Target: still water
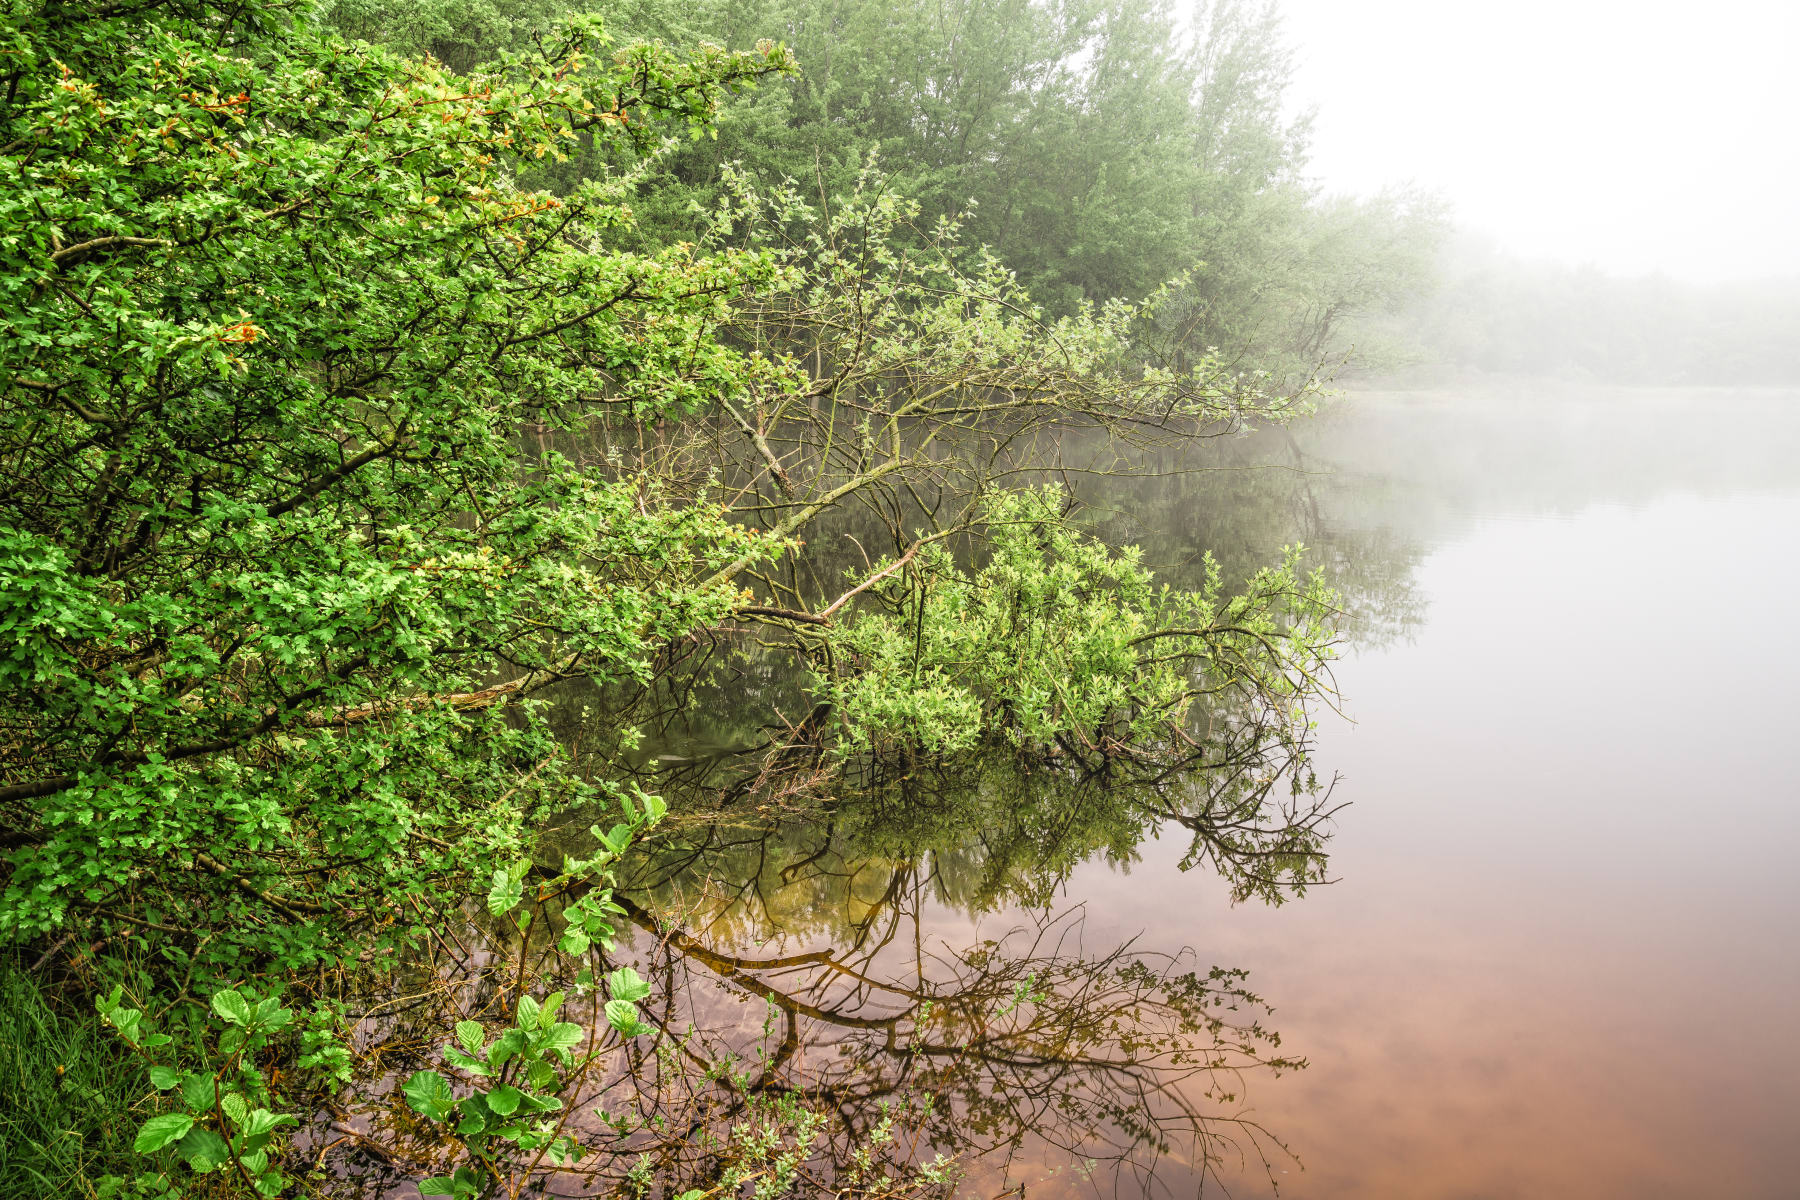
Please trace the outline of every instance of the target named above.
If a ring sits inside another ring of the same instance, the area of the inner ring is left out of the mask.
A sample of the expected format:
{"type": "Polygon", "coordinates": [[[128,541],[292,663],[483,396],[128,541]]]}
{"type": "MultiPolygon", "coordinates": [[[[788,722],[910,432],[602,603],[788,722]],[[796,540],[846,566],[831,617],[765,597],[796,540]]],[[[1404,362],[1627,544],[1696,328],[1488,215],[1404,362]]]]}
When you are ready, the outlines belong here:
{"type": "Polygon", "coordinates": [[[979,777],[948,801],[891,793],[818,822],[695,832],[693,848],[661,862],[651,894],[687,931],[659,949],[688,952],[686,974],[661,977],[717,1020],[717,994],[778,1002],[780,1056],[813,1093],[851,1107],[902,1097],[909,1079],[955,1099],[927,1143],[960,1142],[969,1164],[964,1194],[1269,1195],[1296,1197],[1771,1197],[1800,1195],[1800,875],[1790,861],[1800,838],[1800,631],[1800,393],[1525,388],[1352,395],[1286,440],[1260,439],[1207,462],[1233,469],[1088,492],[1099,529],[1178,579],[1205,548],[1242,571],[1286,541],[1306,540],[1332,572],[1359,624],[1337,674],[1345,715],[1323,714],[1313,767],[1335,784],[1328,883],[1278,906],[1241,900],[1202,864],[1183,871],[1190,834],[1078,790],[1052,796],[979,777]],[[1304,1070],[1256,1068],[1250,1059],[1303,1058],[1304,1070]],[[1221,999],[1230,1019],[1212,1029],[1196,1016],[1221,999]],[[1208,1045],[1198,1060],[1168,1053],[1183,1038],[1208,1045]],[[1207,1122],[1205,1138],[1182,1138],[1183,1120],[1207,1122]],[[1117,967],[1147,962],[1155,985],[1117,967]]]}

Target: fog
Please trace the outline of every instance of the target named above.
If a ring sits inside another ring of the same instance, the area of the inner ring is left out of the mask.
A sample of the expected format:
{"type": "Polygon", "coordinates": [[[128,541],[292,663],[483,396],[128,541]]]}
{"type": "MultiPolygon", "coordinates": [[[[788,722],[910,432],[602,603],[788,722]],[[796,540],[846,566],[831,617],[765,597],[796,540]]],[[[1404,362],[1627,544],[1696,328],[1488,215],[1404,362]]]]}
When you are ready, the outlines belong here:
{"type": "Polygon", "coordinates": [[[1292,101],[1317,107],[1311,169],[1326,189],[1365,192],[1408,180],[1447,198],[1459,223],[1490,235],[1510,254],[1631,275],[1658,273],[1705,283],[1800,274],[1800,236],[1792,219],[1800,156],[1792,122],[1800,107],[1792,60],[1800,39],[1800,7],[1789,0],[1724,0],[1706,5],[1610,0],[1518,0],[1504,5],[1418,0],[1279,0],[1299,66],[1292,101]]]}

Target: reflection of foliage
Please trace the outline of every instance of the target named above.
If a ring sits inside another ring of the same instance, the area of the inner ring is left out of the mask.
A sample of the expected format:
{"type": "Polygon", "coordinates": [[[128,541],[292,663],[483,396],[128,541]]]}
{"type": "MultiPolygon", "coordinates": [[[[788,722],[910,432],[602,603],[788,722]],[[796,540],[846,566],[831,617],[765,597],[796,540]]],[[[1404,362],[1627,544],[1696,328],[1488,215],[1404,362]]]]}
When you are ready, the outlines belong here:
{"type": "MultiPolygon", "coordinates": [[[[732,1063],[712,1084],[757,1097],[790,1096],[831,1112],[837,1137],[850,1146],[868,1138],[884,1113],[906,1113],[925,1140],[914,1154],[955,1153],[972,1176],[1006,1172],[1008,1159],[1028,1147],[1040,1162],[1056,1151],[1148,1175],[1158,1157],[1181,1150],[1198,1175],[1211,1175],[1225,1154],[1280,1146],[1239,1111],[1249,1070],[1294,1070],[1305,1063],[1279,1054],[1280,1037],[1262,1024],[1263,1002],[1244,987],[1241,971],[1193,969],[1187,956],[1138,955],[1128,945],[1094,956],[1082,945],[1079,911],[1047,918],[961,950],[925,946],[917,906],[902,894],[869,919],[861,939],[836,950],[748,958],[715,949],[690,933],[640,917],[655,932],[645,970],[680,1001],[665,1012],[663,1038],[681,1053],[641,1053],[627,1076],[615,1081],[605,1105],[650,1126],[670,1095],[693,1088],[696,1065],[732,1063]],[[763,1045],[753,1029],[721,1036],[719,1015],[722,998],[767,1005],[763,1045]]],[[[658,1167],[688,1177],[668,1155],[658,1167]]]]}
{"type": "Polygon", "coordinates": [[[832,636],[834,656],[852,665],[826,679],[822,689],[837,705],[852,748],[957,751],[992,736],[1031,750],[1056,750],[1087,764],[1115,755],[1158,761],[1183,760],[1199,745],[1183,728],[1194,701],[1284,711],[1302,728],[1305,701],[1326,688],[1319,676],[1330,652],[1329,595],[1319,581],[1296,578],[1292,552],[1282,566],[1261,570],[1240,595],[1225,599],[1219,569],[1208,559],[1204,584],[1191,592],[1156,586],[1134,547],[1115,553],[1068,522],[1060,490],[1046,489],[997,494],[985,506],[993,553],[981,569],[964,573],[939,546],[926,546],[909,569],[877,585],[880,609],[860,614],[832,636]]]}
{"type": "Polygon", "coordinates": [[[738,895],[760,920],[786,931],[852,937],[846,923],[896,890],[928,883],[936,900],[975,915],[1008,905],[1047,905],[1079,864],[1097,856],[1118,864],[1133,860],[1138,845],[1160,824],[1179,825],[1192,836],[1185,866],[1204,862],[1227,882],[1236,897],[1278,902],[1323,877],[1330,797],[1305,776],[1299,789],[1281,783],[1294,768],[1279,754],[1204,771],[1184,770],[1156,780],[1133,782],[986,757],[972,762],[922,766],[910,771],[876,767],[821,812],[813,804],[782,820],[730,815],[744,802],[764,794],[724,795],[727,807],[706,818],[702,798],[690,795],[678,830],[651,843],[630,877],[635,889],[706,878],[714,895],[738,895]]]}

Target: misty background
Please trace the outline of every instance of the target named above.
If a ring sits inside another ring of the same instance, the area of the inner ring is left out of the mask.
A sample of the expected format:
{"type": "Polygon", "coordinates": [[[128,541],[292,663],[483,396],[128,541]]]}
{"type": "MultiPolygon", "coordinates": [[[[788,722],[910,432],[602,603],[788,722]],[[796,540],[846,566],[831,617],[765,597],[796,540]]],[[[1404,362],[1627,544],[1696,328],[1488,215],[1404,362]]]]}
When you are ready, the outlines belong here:
{"type": "Polygon", "coordinates": [[[1444,199],[1456,229],[1443,247],[1436,284],[1405,316],[1423,362],[1498,372],[1547,372],[1628,382],[1780,383],[1800,379],[1800,236],[1793,219],[1800,153],[1792,125],[1800,103],[1791,57],[1800,40],[1800,7],[1766,0],[1733,0],[1707,5],[1569,0],[1529,0],[1504,6],[1440,4],[1424,0],[1283,0],[1280,11],[1296,52],[1291,102],[1311,114],[1310,172],[1324,190],[1366,194],[1404,180],[1444,199]]]}

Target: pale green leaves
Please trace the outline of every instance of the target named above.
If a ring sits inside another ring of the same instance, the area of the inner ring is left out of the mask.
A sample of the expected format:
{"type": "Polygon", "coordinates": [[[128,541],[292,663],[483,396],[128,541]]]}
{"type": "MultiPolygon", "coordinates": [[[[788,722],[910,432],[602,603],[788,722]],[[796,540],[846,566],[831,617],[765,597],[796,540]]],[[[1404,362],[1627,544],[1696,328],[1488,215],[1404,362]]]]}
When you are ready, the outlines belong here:
{"type": "MultiPolygon", "coordinates": [[[[226,1165],[231,1157],[231,1148],[226,1139],[213,1130],[196,1126],[175,1147],[176,1152],[195,1172],[208,1173],[226,1165]]],[[[256,1165],[246,1161],[247,1170],[260,1171],[266,1163],[266,1153],[256,1165]]]]}
{"type": "Polygon", "coordinates": [[[646,1030],[639,1016],[638,1002],[650,995],[650,985],[633,968],[626,966],[611,972],[606,978],[607,990],[612,998],[604,1005],[607,1023],[623,1037],[633,1037],[646,1030]]]}
{"type": "Polygon", "coordinates": [[[495,915],[503,915],[515,908],[522,900],[522,880],[529,868],[529,862],[520,861],[510,867],[496,868],[492,876],[492,883],[487,898],[488,911],[495,915]]]}

